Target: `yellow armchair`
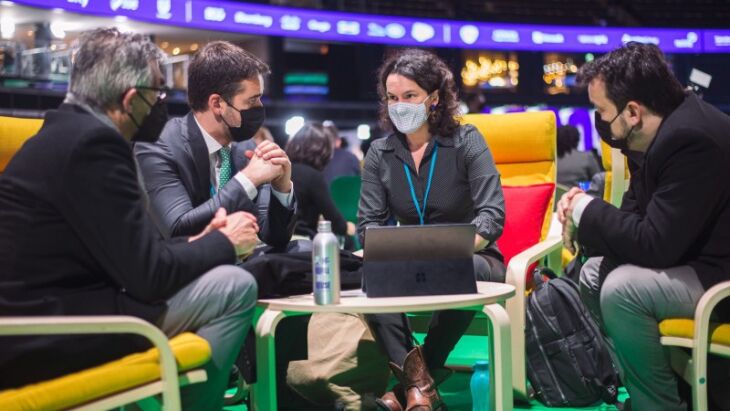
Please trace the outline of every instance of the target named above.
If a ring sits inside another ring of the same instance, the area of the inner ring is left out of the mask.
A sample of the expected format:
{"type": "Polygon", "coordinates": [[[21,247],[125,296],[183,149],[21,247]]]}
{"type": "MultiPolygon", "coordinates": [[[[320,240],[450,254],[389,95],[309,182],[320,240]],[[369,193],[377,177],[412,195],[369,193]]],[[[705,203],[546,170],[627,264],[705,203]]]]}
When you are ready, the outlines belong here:
{"type": "Polygon", "coordinates": [[[43,119],[25,118],[10,117],[0,116],[0,174],[2,174],[11,158],[20,148],[26,140],[37,133],[43,123],[43,119]]]}
{"type": "Polygon", "coordinates": [[[606,173],[603,199],[617,207],[620,207],[623,196],[628,187],[629,171],[626,157],[618,149],[612,148],[601,139],[601,154],[603,167],[606,173]]]}
{"type": "MultiPolygon", "coordinates": [[[[556,122],[554,113],[547,111],[492,115],[493,114],[471,114],[463,116],[463,122],[475,125],[484,137],[493,155],[497,168],[500,173],[502,185],[506,187],[524,187],[547,183],[553,185],[549,201],[543,212],[539,241],[505,261],[507,265],[506,283],[516,286],[516,296],[506,301],[506,309],[509,315],[511,324],[513,379],[513,387],[517,396],[527,398],[527,383],[525,357],[525,296],[527,285],[526,280],[529,268],[539,260],[548,257],[551,268],[560,270],[560,252],[562,245],[560,237],[547,238],[554,206],[554,187],[557,175],[556,122]]],[[[508,221],[516,216],[505,215],[508,221]]],[[[507,226],[503,238],[507,233],[507,226]]]]}
{"type": "Polygon", "coordinates": [[[683,349],[672,349],[671,356],[673,368],[692,386],[693,410],[707,410],[707,371],[708,353],[730,359],[730,323],[719,324],[710,322],[710,318],[714,309],[721,301],[730,297],[730,281],[726,281],[708,289],[700,300],[695,310],[694,319],[667,319],[658,324],[661,337],[660,341],[664,346],[687,348],[691,350],[691,358],[683,349]]]}
{"type": "Polygon", "coordinates": [[[51,317],[0,317],[0,335],[99,334],[138,334],[150,340],[155,347],[145,352],[128,355],[121,359],[64,376],[14,389],[0,391],[0,409],[6,411],[94,410],[109,409],[132,403],[139,403],[144,409],[160,407],[153,396],[162,394],[162,410],[181,410],[179,387],[205,381],[207,377],[205,371],[199,368],[210,360],[211,352],[210,346],[205,340],[192,333],[183,333],[169,340],[162,332],[151,324],[136,317],[120,316],[107,316],[67,317],[55,316],[51,317]],[[178,370],[184,373],[178,376],[178,370]]]}

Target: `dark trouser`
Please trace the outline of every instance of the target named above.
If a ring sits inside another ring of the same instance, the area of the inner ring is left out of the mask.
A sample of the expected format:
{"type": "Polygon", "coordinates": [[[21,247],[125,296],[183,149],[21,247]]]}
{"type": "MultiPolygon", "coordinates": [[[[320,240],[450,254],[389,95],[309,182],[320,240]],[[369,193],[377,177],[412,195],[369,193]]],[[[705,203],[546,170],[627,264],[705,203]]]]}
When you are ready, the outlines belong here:
{"type": "MultiPolygon", "coordinates": [[[[474,311],[454,310],[445,310],[433,312],[423,347],[425,359],[429,369],[435,369],[443,366],[450,352],[467,329],[475,313],[474,311]]],[[[369,314],[365,317],[377,341],[391,361],[402,367],[406,355],[412,350],[414,345],[409,322],[405,314],[398,313],[390,314],[369,314]]],[[[478,281],[504,282],[506,271],[504,264],[494,257],[481,255],[474,255],[474,262],[475,275],[478,281]]]]}

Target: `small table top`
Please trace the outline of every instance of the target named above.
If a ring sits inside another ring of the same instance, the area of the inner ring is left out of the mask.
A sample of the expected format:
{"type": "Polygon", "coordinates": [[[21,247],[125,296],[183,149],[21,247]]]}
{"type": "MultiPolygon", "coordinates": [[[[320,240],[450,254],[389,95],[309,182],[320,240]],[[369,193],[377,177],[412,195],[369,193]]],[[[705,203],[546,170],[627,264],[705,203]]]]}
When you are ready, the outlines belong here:
{"type": "Polygon", "coordinates": [[[442,310],[487,305],[503,301],[515,294],[515,287],[508,284],[488,282],[477,282],[478,293],[474,294],[432,295],[427,296],[368,298],[358,290],[342,291],[339,304],[323,305],[316,305],[312,294],[293,296],[276,299],[263,299],[258,301],[258,305],[267,309],[279,311],[302,312],[373,313],[412,312],[442,310]]]}

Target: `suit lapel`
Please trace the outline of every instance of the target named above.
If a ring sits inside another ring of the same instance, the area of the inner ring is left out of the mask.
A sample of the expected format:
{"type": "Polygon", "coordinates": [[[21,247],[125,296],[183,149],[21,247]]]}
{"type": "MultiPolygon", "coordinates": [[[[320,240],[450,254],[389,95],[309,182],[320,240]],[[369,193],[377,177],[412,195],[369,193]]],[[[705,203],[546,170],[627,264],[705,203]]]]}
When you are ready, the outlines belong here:
{"type": "Polygon", "coordinates": [[[198,177],[196,194],[205,198],[210,198],[210,163],[208,151],[205,141],[192,112],[187,114],[187,127],[183,132],[183,136],[187,137],[188,146],[196,168],[196,176],[198,177]]]}

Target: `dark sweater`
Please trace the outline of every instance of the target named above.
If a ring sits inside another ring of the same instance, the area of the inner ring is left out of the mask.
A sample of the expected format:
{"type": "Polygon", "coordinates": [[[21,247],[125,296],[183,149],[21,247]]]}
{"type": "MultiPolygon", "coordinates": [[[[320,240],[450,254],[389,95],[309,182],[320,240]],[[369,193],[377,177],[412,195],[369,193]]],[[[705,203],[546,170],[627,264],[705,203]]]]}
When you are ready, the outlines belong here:
{"type": "Polygon", "coordinates": [[[338,148],[334,150],[333,156],[326,166],[323,171],[327,182],[329,183],[338,177],[345,176],[360,176],[361,172],[360,167],[360,162],[356,156],[346,149],[338,148]]]}
{"type": "Polygon", "coordinates": [[[325,220],[331,221],[333,232],[338,235],[346,235],[347,229],[346,221],[334,204],[327,184],[323,172],[302,163],[293,163],[292,168],[292,179],[294,186],[294,191],[298,202],[297,211],[297,222],[294,230],[295,234],[304,235],[312,237],[316,234],[319,216],[323,215],[325,220]]]}

